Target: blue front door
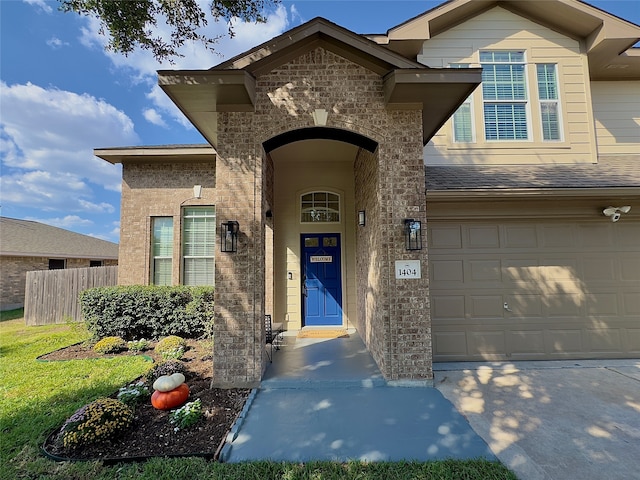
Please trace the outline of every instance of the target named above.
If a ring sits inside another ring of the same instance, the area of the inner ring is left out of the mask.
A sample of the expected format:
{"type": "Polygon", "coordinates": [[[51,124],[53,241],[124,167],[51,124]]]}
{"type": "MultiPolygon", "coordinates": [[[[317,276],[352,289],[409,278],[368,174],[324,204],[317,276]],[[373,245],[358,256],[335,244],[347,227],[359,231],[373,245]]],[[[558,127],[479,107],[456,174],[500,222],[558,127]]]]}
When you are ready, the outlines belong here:
{"type": "Polygon", "coordinates": [[[341,275],[340,234],[303,234],[301,238],[303,257],[302,261],[303,283],[303,326],[342,325],[342,296],[341,275]]]}

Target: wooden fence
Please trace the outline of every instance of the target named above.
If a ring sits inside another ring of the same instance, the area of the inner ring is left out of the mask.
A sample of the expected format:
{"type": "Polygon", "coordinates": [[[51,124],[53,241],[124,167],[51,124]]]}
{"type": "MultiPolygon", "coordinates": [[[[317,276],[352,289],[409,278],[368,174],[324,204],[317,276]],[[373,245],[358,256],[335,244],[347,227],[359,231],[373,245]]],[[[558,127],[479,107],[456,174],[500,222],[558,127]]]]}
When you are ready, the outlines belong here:
{"type": "Polygon", "coordinates": [[[44,325],[69,322],[82,320],[79,298],[79,293],[87,288],[117,285],[118,266],[107,266],[105,267],[75,268],[68,269],[36,271],[27,272],[24,315],[26,325],[44,325]]]}

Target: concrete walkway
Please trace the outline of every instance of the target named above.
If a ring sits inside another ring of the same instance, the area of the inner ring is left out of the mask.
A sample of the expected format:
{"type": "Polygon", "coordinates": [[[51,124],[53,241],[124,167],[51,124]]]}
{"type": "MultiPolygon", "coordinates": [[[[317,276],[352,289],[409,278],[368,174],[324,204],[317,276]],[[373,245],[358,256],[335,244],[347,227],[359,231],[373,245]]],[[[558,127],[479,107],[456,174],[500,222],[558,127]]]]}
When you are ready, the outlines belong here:
{"type": "Polygon", "coordinates": [[[564,480],[569,479],[592,480],[623,480],[640,478],[640,359],[625,360],[470,363],[435,364],[435,385],[469,421],[474,430],[483,437],[503,464],[515,472],[520,480],[564,480]]]}
{"type": "Polygon", "coordinates": [[[285,345],[274,354],[273,363],[269,365],[260,389],[252,393],[251,399],[232,431],[221,453],[221,460],[228,462],[264,460],[304,462],[314,460],[348,461],[353,460],[381,461],[483,458],[496,460],[487,445],[471,428],[469,424],[437,389],[430,387],[412,388],[387,386],[359,336],[354,331],[349,337],[329,340],[314,340],[285,337],[285,345]]]}

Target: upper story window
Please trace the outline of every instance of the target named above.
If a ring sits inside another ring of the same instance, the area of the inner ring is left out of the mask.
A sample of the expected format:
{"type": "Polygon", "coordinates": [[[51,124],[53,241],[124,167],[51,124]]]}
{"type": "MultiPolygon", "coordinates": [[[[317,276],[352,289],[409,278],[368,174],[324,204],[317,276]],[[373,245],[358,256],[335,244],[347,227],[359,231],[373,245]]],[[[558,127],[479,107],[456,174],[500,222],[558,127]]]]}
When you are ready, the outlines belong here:
{"type": "Polygon", "coordinates": [[[151,277],[153,285],[172,285],[172,279],[173,236],[173,217],[154,217],[152,220],[152,252],[151,277]]]}
{"type": "Polygon", "coordinates": [[[492,141],[517,140],[529,140],[527,115],[528,100],[524,51],[480,51],[480,62],[483,68],[482,77],[483,107],[486,140],[492,141]]]}
{"type": "Polygon", "coordinates": [[[183,285],[214,285],[214,260],[216,228],[216,219],[214,207],[189,207],[183,209],[183,285]]]}
{"type": "Polygon", "coordinates": [[[301,195],[301,223],[317,223],[340,222],[340,199],[339,195],[329,192],[312,192],[301,195]]]}
{"type": "MultiPolygon", "coordinates": [[[[475,141],[473,120],[473,102],[472,104],[473,95],[469,95],[469,96],[453,115],[453,134],[454,142],[459,143],[467,143],[475,141]]],[[[469,64],[465,63],[455,63],[448,66],[451,68],[469,68],[469,64]]]]}
{"type": "Polygon", "coordinates": [[[543,140],[548,141],[561,141],[560,112],[557,73],[557,66],[554,64],[537,64],[536,68],[538,91],[540,106],[542,132],[543,140]]]}

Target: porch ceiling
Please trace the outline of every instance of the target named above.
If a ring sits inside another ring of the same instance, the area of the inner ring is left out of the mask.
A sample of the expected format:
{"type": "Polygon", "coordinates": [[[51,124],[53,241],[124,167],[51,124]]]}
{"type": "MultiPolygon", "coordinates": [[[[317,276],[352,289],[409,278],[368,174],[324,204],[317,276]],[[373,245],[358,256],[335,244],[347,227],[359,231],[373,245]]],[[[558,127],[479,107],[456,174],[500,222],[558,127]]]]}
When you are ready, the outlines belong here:
{"type": "Polygon", "coordinates": [[[468,69],[464,71],[449,69],[431,69],[378,45],[374,42],[321,18],[317,18],[278,37],[209,70],[164,70],[158,72],[158,84],[214,148],[217,144],[217,112],[254,111],[256,94],[256,77],[318,47],[322,47],[375,72],[384,78],[384,91],[387,107],[391,109],[423,109],[423,143],[427,143],[431,137],[481,81],[480,69],[468,69]]]}

